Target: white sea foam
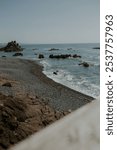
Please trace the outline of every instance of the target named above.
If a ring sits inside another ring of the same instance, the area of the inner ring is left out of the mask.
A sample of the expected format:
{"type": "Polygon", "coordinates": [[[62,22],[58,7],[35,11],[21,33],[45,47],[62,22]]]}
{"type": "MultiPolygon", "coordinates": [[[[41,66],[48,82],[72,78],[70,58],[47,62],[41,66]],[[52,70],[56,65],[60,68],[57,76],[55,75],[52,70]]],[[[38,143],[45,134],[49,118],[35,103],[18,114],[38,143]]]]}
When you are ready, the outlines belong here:
{"type": "Polygon", "coordinates": [[[48,71],[44,69],[43,73],[47,75],[48,77],[52,79],[56,82],[60,83],[72,89],[83,93],[91,96],[95,98],[97,98],[99,95],[99,86],[97,86],[94,84],[90,84],[89,81],[87,81],[86,77],[75,78],[75,76],[71,75],[70,72],[66,71],[67,70],[62,70],[62,69],[57,72],[57,75],[53,74],[54,70],[55,69],[52,69],[48,70],[48,71]]]}
{"type": "Polygon", "coordinates": [[[42,63],[45,68],[46,71],[47,67],[51,67],[50,63],[46,60],[41,60],[40,63],[42,63]]]}

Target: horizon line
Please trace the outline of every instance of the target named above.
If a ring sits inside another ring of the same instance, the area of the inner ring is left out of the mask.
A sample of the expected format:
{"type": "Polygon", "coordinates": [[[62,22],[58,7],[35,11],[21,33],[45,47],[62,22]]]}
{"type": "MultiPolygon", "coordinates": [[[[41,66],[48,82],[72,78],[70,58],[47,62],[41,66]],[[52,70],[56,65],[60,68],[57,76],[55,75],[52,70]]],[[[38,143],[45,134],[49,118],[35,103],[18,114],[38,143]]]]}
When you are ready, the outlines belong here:
{"type": "Polygon", "coordinates": [[[44,44],[100,44],[100,42],[81,42],[77,43],[75,42],[76,43],[69,42],[71,43],[59,43],[61,42],[55,43],[26,43],[22,42],[24,43],[20,42],[18,43],[25,44],[41,44],[39,45],[44,44]]]}
{"type": "MultiPolygon", "coordinates": [[[[40,44],[100,44],[100,42],[80,42],[78,43],[74,42],[66,43],[68,42],[64,43],[59,43],[61,42],[55,43],[32,43],[22,42],[18,42],[16,40],[13,40],[9,41],[10,42],[13,41],[16,41],[17,43],[24,44],[36,44],[34,45],[38,44],[42,45],[40,44]]],[[[0,44],[4,44],[9,43],[7,42],[3,42],[1,43],[0,41],[0,44]]]]}

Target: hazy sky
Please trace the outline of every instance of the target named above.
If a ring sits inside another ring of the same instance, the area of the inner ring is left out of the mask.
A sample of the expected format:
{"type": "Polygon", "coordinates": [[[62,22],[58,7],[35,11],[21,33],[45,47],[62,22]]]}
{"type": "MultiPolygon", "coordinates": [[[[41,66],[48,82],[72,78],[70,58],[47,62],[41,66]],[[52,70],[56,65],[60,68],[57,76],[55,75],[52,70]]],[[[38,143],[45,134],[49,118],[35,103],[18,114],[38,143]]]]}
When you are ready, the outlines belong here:
{"type": "Polygon", "coordinates": [[[0,43],[15,40],[22,43],[78,43],[99,42],[100,30],[99,26],[100,24],[100,16],[99,11],[100,13],[100,7],[99,0],[0,0],[0,43]]]}

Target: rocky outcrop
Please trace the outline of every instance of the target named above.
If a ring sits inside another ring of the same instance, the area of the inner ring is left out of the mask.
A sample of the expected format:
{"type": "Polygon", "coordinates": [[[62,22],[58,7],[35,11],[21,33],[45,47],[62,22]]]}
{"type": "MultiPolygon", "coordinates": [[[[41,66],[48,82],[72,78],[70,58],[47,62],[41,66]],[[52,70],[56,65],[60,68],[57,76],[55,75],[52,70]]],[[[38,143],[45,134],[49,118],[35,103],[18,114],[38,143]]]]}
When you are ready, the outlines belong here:
{"type": "Polygon", "coordinates": [[[52,48],[48,50],[51,51],[55,51],[60,49],[52,48]]]}
{"type": "Polygon", "coordinates": [[[21,53],[16,53],[12,56],[23,56],[23,54],[21,53]]]}
{"type": "Polygon", "coordinates": [[[89,64],[87,62],[83,62],[78,65],[81,65],[85,67],[89,67],[89,64]]]}
{"type": "Polygon", "coordinates": [[[76,54],[75,54],[71,57],[76,58],[81,58],[81,56],[76,54]]]}
{"type": "Polygon", "coordinates": [[[44,58],[44,55],[43,54],[39,54],[38,58],[40,59],[44,58]]]}
{"type": "Polygon", "coordinates": [[[55,55],[51,54],[50,56],[49,54],[49,58],[64,59],[69,58],[81,58],[81,56],[76,54],[72,55],[71,54],[67,54],[55,55]]]}
{"type": "Polygon", "coordinates": [[[2,57],[6,57],[4,54],[2,57]]]}
{"type": "Polygon", "coordinates": [[[57,70],[53,72],[54,75],[58,75],[58,72],[60,71],[57,70]]]}
{"type": "Polygon", "coordinates": [[[72,54],[67,54],[55,55],[52,54],[48,57],[51,58],[55,58],[60,59],[60,58],[64,59],[72,56],[70,55],[72,54]]]}
{"type": "Polygon", "coordinates": [[[13,52],[22,51],[24,49],[22,48],[21,47],[16,41],[12,41],[8,43],[5,47],[1,48],[0,47],[0,51],[9,52],[13,52]]]}

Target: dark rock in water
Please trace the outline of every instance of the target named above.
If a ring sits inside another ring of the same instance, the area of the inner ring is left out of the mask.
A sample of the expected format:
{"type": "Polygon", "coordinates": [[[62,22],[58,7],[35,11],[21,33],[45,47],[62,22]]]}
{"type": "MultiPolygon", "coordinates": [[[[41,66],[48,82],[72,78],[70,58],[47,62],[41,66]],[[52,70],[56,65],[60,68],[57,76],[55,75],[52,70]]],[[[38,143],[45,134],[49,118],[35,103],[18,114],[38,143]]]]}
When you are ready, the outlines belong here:
{"type": "Polygon", "coordinates": [[[48,56],[50,57],[48,58],[54,58],[53,54],[52,54],[48,56]]]}
{"type": "Polygon", "coordinates": [[[58,70],[52,73],[55,75],[58,75],[58,70]]]}
{"type": "Polygon", "coordinates": [[[57,75],[57,72],[53,72],[54,75],[57,75]]]}
{"type": "Polygon", "coordinates": [[[74,58],[81,58],[81,56],[76,54],[72,55],[71,54],[67,54],[55,55],[51,54],[50,56],[49,54],[49,58],[64,59],[73,57],[74,58]]]}
{"type": "Polygon", "coordinates": [[[18,43],[15,42],[17,41],[12,41],[8,43],[5,47],[1,48],[0,47],[0,51],[9,52],[13,52],[22,51],[24,49],[22,48],[21,47],[18,43]]]}
{"type": "Polygon", "coordinates": [[[81,65],[85,67],[89,67],[89,64],[87,62],[83,62],[83,63],[78,64],[81,65]]]}
{"type": "Polygon", "coordinates": [[[32,50],[37,50],[37,48],[33,48],[32,50]]]}
{"type": "Polygon", "coordinates": [[[44,58],[44,55],[43,54],[39,54],[38,58],[41,58],[39,59],[44,58]]]}
{"type": "Polygon", "coordinates": [[[23,54],[21,53],[16,53],[12,56],[23,56],[23,54]]]}
{"type": "Polygon", "coordinates": [[[7,57],[3,55],[2,57],[7,57]]]}
{"type": "Polygon", "coordinates": [[[72,48],[67,48],[67,50],[72,50],[72,48]]]}
{"type": "Polygon", "coordinates": [[[11,87],[12,87],[11,83],[7,82],[3,84],[2,85],[2,86],[11,87]]]}
{"type": "Polygon", "coordinates": [[[93,47],[93,49],[100,49],[100,47],[93,47]]]}
{"type": "Polygon", "coordinates": [[[55,55],[52,54],[48,57],[50,58],[63,59],[67,58],[72,57],[71,54],[67,54],[55,55]]]}
{"type": "Polygon", "coordinates": [[[51,51],[55,51],[60,49],[52,48],[48,50],[51,51]]]}
{"type": "Polygon", "coordinates": [[[76,54],[75,54],[71,57],[76,58],[81,58],[81,56],[76,54]]]}

